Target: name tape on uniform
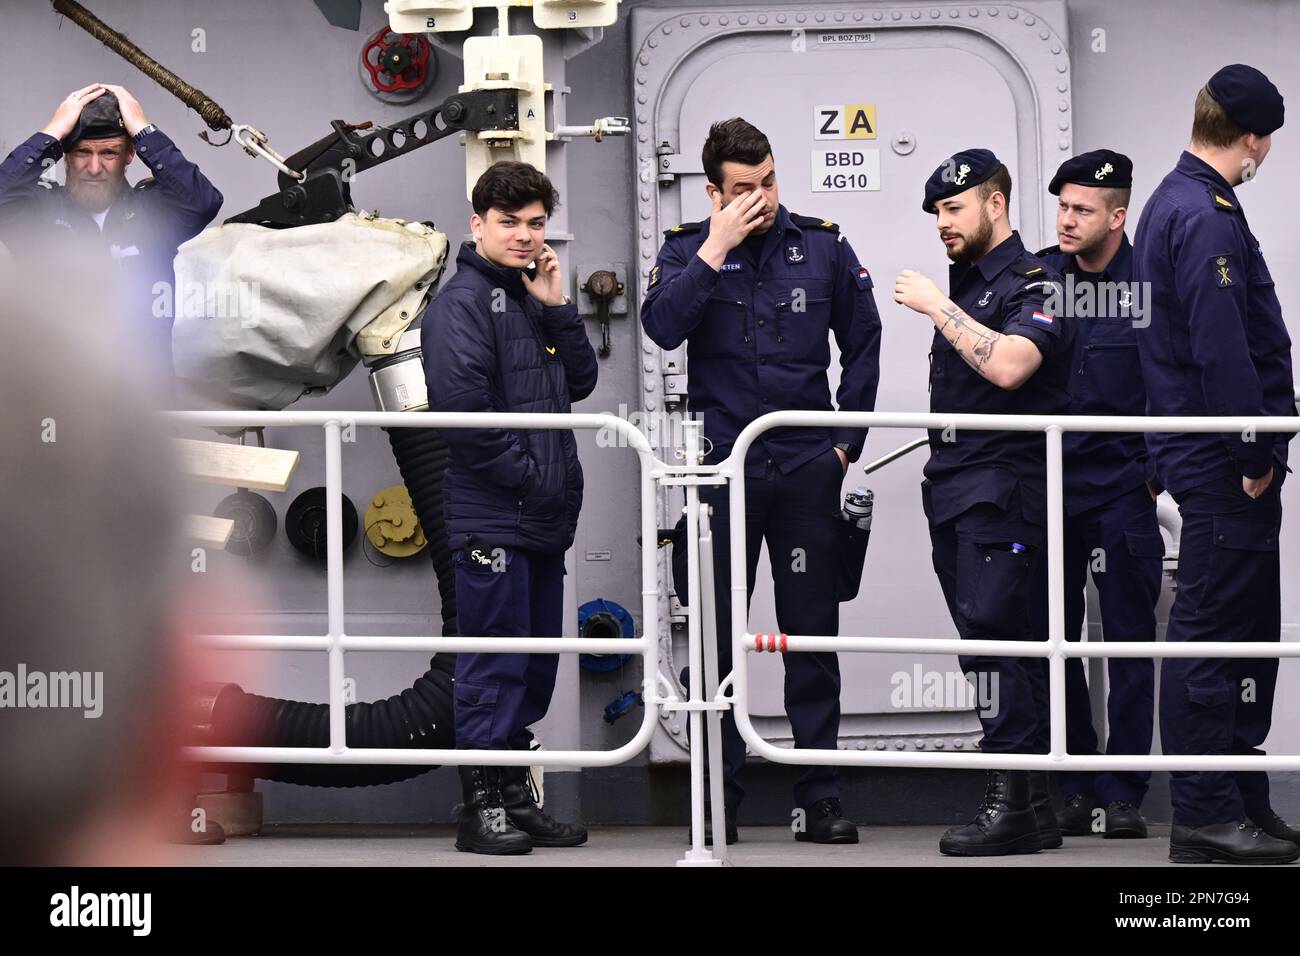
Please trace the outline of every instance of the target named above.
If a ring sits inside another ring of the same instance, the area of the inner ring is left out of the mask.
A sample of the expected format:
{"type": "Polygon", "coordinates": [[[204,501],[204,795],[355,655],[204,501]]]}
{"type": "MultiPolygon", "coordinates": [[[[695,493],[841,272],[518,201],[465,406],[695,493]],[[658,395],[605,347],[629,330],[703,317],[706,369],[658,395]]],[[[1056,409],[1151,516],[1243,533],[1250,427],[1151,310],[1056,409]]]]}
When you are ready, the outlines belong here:
{"type": "Polygon", "coordinates": [[[877,191],[881,189],[880,174],[880,152],[875,149],[847,148],[836,150],[813,150],[811,154],[811,191],[816,192],[877,191]]]}
{"type": "Polygon", "coordinates": [[[819,105],[814,108],[814,139],[821,140],[864,139],[877,139],[877,129],[876,104],[872,103],[829,105],[819,105]]]}

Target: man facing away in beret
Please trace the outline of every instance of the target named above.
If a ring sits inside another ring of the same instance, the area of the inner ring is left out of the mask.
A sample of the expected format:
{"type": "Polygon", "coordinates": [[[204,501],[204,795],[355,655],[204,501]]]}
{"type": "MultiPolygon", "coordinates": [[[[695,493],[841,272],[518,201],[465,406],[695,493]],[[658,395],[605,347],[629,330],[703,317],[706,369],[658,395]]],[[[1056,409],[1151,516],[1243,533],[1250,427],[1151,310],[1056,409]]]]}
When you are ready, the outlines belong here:
{"type": "MultiPolygon", "coordinates": [[[[1235,191],[1260,168],[1283,121],[1283,96],[1260,70],[1235,63],[1217,72],[1197,94],[1190,145],[1147,202],[1134,237],[1134,278],[1149,286],[1149,325],[1136,335],[1151,416],[1277,417],[1295,415],[1290,341],[1270,271],[1235,191]]],[[[1166,641],[1273,642],[1280,641],[1280,487],[1286,476],[1289,433],[1257,432],[1244,424],[1224,433],[1148,433],[1147,443],[1158,479],[1178,503],[1182,518],[1177,590],[1166,641]]],[[[1278,662],[1277,658],[1167,657],[1162,661],[1159,700],[1162,749],[1176,755],[1259,754],[1270,729],[1278,662]]],[[[1173,818],[1169,856],[1172,862],[1289,863],[1300,857],[1300,829],[1287,825],[1271,808],[1267,772],[1172,772],[1173,818]]]]}

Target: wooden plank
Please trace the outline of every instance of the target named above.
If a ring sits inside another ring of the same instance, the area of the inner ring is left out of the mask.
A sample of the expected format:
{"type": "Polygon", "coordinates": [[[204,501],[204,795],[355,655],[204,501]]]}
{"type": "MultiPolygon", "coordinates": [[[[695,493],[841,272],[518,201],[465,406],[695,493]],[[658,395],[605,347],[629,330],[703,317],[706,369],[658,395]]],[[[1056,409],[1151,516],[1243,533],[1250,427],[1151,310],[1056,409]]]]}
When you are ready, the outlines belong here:
{"type": "Polygon", "coordinates": [[[184,516],[184,529],[187,537],[195,542],[225,548],[234,529],[234,520],[211,516],[188,514],[184,516]]]}
{"type": "Polygon", "coordinates": [[[188,439],[175,439],[184,472],[200,480],[230,486],[281,492],[285,491],[297,467],[300,457],[297,451],[188,439]]]}

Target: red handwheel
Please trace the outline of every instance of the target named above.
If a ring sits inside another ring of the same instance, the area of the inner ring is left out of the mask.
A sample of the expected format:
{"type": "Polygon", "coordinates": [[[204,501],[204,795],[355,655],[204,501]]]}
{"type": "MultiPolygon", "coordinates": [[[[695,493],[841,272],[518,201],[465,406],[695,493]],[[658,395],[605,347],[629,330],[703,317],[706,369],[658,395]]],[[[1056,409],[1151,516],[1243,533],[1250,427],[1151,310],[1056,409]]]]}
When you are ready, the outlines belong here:
{"type": "Polygon", "coordinates": [[[419,96],[431,82],[436,64],[430,43],[423,34],[399,34],[384,26],[366,42],[361,51],[360,63],[362,80],[371,93],[388,102],[405,102],[419,96]]]}

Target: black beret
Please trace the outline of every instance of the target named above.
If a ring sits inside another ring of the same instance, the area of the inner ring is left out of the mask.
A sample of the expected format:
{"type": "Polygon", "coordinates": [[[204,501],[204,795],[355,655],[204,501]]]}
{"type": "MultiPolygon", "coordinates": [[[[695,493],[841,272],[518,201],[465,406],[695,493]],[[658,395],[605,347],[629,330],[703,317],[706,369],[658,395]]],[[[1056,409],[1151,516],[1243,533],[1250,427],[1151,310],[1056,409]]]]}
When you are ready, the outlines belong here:
{"type": "Polygon", "coordinates": [[[1059,195],[1062,186],[1068,183],[1096,187],[1130,188],[1132,184],[1132,162],[1126,155],[1106,149],[1100,149],[1081,154],[1065,161],[1059,167],[1048,188],[1050,194],[1059,195]]]}
{"type": "Polygon", "coordinates": [[[1259,70],[1245,64],[1232,64],[1221,69],[1207,82],[1206,88],[1210,95],[1236,124],[1247,131],[1261,136],[1270,134],[1283,125],[1284,115],[1283,97],[1271,81],[1259,70]]]}
{"type": "Polygon", "coordinates": [[[83,107],[76,126],[62,141],[63,148],[68,149],[82,139],[105,139],[125,135],[126,131],[121,115],[118,100],[112,92],[106,91],[83,107]]]}
{"type": "Polygon", "coordinates": [[[958,152],[942,163],[926,181],[922,210],[932,214],[936,212],[935,204],[939,201],[961,193],[990,179],[1002,165],[994,153],[986,149],[975,148],[958,152]]]}

